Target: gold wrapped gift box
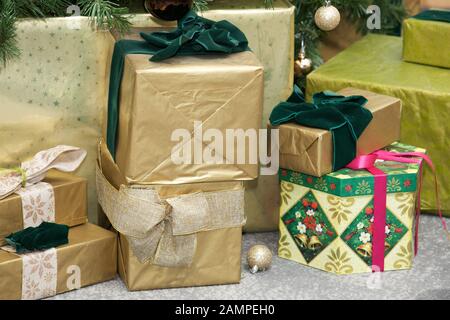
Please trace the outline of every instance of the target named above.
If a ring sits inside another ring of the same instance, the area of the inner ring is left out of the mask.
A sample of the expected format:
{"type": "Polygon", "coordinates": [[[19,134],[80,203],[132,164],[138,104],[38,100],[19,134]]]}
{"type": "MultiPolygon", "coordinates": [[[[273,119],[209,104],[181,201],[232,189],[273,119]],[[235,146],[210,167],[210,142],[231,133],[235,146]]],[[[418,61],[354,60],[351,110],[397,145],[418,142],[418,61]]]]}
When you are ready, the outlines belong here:
{"type": "MultiPolygon", "coordinates": [[[[86,224],[69,229],[69,244],[56,248],[57,272],[57,280],[56,293],[59,294],[74,289],[71,285],[78,283],[71,278],[78,276],[82,287],[113,279],[116,275],[117,269],[117,238],[116,234],[91,224],[86,224]]],[[[22,292],[23,276],[23,262],[21,256],[1,250],[0,251],[0,300],[11,299],[18,300],[28,296],[32,296],[34,292],[22,292]]],[[[33,286],[25,286],[28,290],[33,291],[33,286]]],[[[43,265],[44,271],[48,266],[43,265]]]]}
{"type": "Polygon", "coordinates": [[[411,18],[404,20],[403,27],[403,59],[408,62],[418,63],[426,65],[448,68],[450,68],[450,23],[438,21],[429,21],[411,18]]]}
{"type": "MultiPolygon", "coordinates": [[[[261,0],[216,0],[208,4],[209,9],[201,14],[206,18],[216,20],[226,19],[241,29],[248,39],[250,47],[264,67],[264,104],[261,128],[265,128],[270,114],[275,105],[287,99],[292,92],[294,79],[294,56],[295,8],[286,0],[273,0],[273,8],[267,9],[261,0]]],[[[255,180],[245,182],[245,195],[246,199],[245,208],[247,220],[244,230],[252,232],[277,230],[278,220],[279,196],[278,178],[274,176],[261,176],[255,180]]],[[[138,14],[133,17],[133,25],[140,28],[170,28],[175,26],[174,22],[161,21],[148,15],[138,14]]]]}
{"type": "MultiPolygon", "coordinates": [[[[87,180],[83,178],[70,174],[52,170],[43,181],[49,183],[53,188],[55,199],[55,222],[59,224],[64,224],[71,227],[86,223],[88,221],[87,214],[87,180]]],[[[0,246],[5,244],[4,238],[12,233],[23,229],[24,225],[24,220],[21,197],[17,194],[14,194],[0,201],[0,246]]]]}
{"type": "MultiPolygon", "coordinates": [[[[397,37],[378,35],[369,35],[364,38],[310,74],[307,83],[307,96],[310,98],[314,92],[329,90],[337,91],[347,87],[354,87],[401,99],[403,104],[401,130],[401,141],[410,144],[425,146],[436,167],[440,186],[441,205],[447,215],[450,214],[450,185],[446,182],[450,173],[450,163],[448,159],[448,152],[444,146],[448,145],[450,114],[449,110],[450,92],[450,73],[448,69],[439,68],[410,63],[402,61],[402,39],[397,37]]],[[[436,207],[433,176],[426,169],[422,194],[422,209],[426,211],[435,211],[436,207]]]]}
{"type": "MultiPolygon", "coordinates": [[[[149,186],[129,185],[110,155],[104,143],[101,143],[99,149],[99,169],[97,183],[100,204],[111,219],[112,225],[126,230],[127,236],[120,234],[119,249],[119,273],[129,290],[138,290],[237,283],[240,281],[241,250],[243,215],[243,200],[239,195],[224,202],[217,198],[212,201],[227,208],[222,212],[227,218],[209,213],[207,220],[201,220],[203,209],[194,202],[188,202],[187,207],[174,205],[174,198],[176,203],[192,196],[216,193],[224,199],[229,192],[243,194],[243,182],[239,181],[170,185],[155,185],[149,186]],[[144,215],[155,215],[159,212],[152,209],[163,205],[164,217],[154,226],[144,226],[149,219],[136,219],[134,213],[142,210],[144,215]],[[139,238],[141,229],[147,230],[143,237],[147,237],[159,232],[159,228],[163,229],[162,234],[152,239],[157,239],[157,249],[152,257],[142,258],[150,249],[155,241],[148,238],[139,238]],[[192,249],[192,256],[187,258],[192,260],[187,264],[184,259],[177,261],[180,255],[177,246],[193,241],[194,246],[186,245],[187,251],[192,249]],[[181,227],[190,230],[200,230],[183,232],[175,234],[181,227]],[[159,200],[153,204],[152,199],[153,191],[159,200]],[[165,263],[158,263],[158,256],[166,258],[165,263]],[[167,251],[167,242],[177,243],[167,251]],[[134,253],[137,247],[139,259],[134,253]],[[134,246],[129,242],[130,237],[134,242],[134,246]],[[232,201],[231,206],[227,207],[228,201],[232,201]],[[240,212],[231,212],[231,208],[235,209],[240,212]],[[112,212],[119,207],[117,214],[112,212]],[[142,226],[136,226],[138,220],[142,226]],[[181,244],[177,238],[181,238],[181,244]],[[210,223],[214,226],[209,228],[210,223]],[[116,190],[111,192],[111,188],[116,190]]],[[[207,201],[206,205],[211,211],[211,203],[207,201]]],[[[222,215],[221,208],[216,208],[222,215]]]]}
{"type": "MultiPolygon", "coordinates": [[[[332,135],[330,131],[302,126],[294,123],[287,123],[273,128],[279,129],[280,153],[280,167],[320,177],[333,171],[333,150],[332,135]]],[[[365,107],[373,113],[373,119],[357,141],[357,150],[358,154],[367,154],[382,148],[400,139],[401,103],[399,99],[377,94],[359,89],[351,88],[347,88],[337,92],[343,96],[360,95],[365,97],[369,100],[365,107]]]]}
{"type": "MultiPolygon", "coordinates": [[[[177,57],[158,63],[149,61],[150,55],[127,55],[125,62],[124,71],[120,95],[119,122],[118,126],[116,162],[129,183],[148,184],[170,184],[253,179],[257,177],[259,169],[257,163],[234,164],[237,162],[226,157],[227,150],[216,150],[216,158],[223,159],[223,164],[213,163],[197,163],[194,153],[197,149],[196,144],[204,148],[209,144],[203,141],[203,133],[209,129],[218,130],[226,137],[226,130],[235,129],[260,129],[263,100],[263,67],[251,51],[228,55],[219,55],[207,58],[195,56],[177,57]],[[190,144],[189,152],[180,145],[180,141],[173,141],[172,136],[175,130],[185,130],[189,136],[190,141],[183,141],[183,145],[190,144]],[[175,164],[172,155],[179,155],[181,151],[184,156],[191,156],[189,163],[175,164]]],[[[247,160],[250,148],[248,140],[246,146],[247,160]]]]}
{"type": "Polygon", "coordinates": [[[163,267],[146,263],[140,263],[131,250],[125,237],[120,235],[119,243],[118,266],[119,274],[129,290],[144,290],[164,288],[186,287],[210,285],[227,284],[239,283],[241,275],[241,250],[242,228],[238,227],[197,233],[197,248],[193,263],[187,267],[163,267]]]}

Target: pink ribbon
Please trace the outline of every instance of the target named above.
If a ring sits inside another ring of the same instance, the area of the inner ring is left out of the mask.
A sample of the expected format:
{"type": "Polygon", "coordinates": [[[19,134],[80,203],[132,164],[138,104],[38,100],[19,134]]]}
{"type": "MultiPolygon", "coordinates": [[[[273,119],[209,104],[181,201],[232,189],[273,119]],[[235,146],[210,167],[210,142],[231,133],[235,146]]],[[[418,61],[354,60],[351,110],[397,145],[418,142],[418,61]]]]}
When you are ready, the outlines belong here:
{"type": "Polygon", "coordinates": [[[436,202],[440,218],[445,231],[447,232],[447,237],[450,239],[446,223],[442,216],[438,191],[438,186],[435,168],[429,156],[419,152],[410,152],[400,153],[380,150],[371,154],[359,156],[352,161],[347,167],[354,170],[359,170],[364,169],[370,172],[374,177],[374,220],[373,224],[372,259],[372,272],[380,272],[384,271],[384,263],[385,241],[386,237],[385,230],[386,221],[387,177],[383,171],[375,167],[376,160],[382,160],[399,162],[404,163],[416,163],[420,165],[419,174],[416,209],[415,242],[414,247],[416,255],[418,251],[418,242],[419,222],[421,203],[421,192],[423,171],[422,166],[424,160],[431,169],[435,177],[435,186],[436,202]]]}

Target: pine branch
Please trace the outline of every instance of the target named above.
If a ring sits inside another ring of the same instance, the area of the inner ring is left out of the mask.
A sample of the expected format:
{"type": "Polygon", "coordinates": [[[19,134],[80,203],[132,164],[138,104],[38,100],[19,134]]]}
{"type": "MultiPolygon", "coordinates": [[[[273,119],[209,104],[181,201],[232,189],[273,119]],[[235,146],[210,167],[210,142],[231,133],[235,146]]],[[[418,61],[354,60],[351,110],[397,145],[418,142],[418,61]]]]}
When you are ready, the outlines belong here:
{"type": "Polygon", "coordinates": [[[21,53],[21,51],[18,46],[17,36],[16,32],[17,32],[15,24],[16,18],[14,7],[14,0],[0,0],[0,60],[2,61],[4,66],[9,61],[19,57],[21,53]]]}
{"type": "Polygon", "coordinates": [[[116,30],[120,33],[124,33],[128,31],[131,26],[131,22],[123,14],[128,13],[128,9],[123,7],[119,7],[117,3],[111,1],[105,0],[79,0],[77,4],[81,7],[81,15],[90,17],[91,21],[100,29],[112,29],[116,30]]]}

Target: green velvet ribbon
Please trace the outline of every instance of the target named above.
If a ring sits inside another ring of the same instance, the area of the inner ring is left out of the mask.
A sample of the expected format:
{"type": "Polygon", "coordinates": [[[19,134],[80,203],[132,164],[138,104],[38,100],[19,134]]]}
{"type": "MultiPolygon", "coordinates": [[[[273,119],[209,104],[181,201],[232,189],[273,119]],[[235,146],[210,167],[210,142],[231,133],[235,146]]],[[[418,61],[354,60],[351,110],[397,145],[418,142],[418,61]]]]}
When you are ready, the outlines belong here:
{"type": "Polygon", "coordinates": [[[44,250],[60,246],[68,243],[68,236],[69,226],[46,222],[42,222],[38,227],[29,227],[21,231],[12,234],[6,237],[5,240],[8,244],[15,248],[17,253],[19,254],[32,251],[44,250]]]}
{"type": "Polygon", "coordinates": [[[128,40],[121,40],[116,42],[112,59],[109,90],[108,110],[107,133],[107,146],[113,157],[115,157],[120,95],[120,90],[124,67],[125,58],[127,54],[145,54],[152,55],[150,61],[161,61],[174,56],[185,56],[219,54],[228,54],[245,51],[249,50],[248,41],[244,34],[235,26],[227,21],[223,21],[215,22],[199,16],[194,11],[189,11],[182,19],[178,21],[178,26],[174,31],[164,32],[142,33],[139,35],[146,41],[128,40]]]}
{"type": "Polygon", "coordinates": [[[427,10],[420,13],[412,17],[415,19],[425,20],[430,21],[437,21],[450,23],[450,10],[427,10]]]}
{"type": "Polygon", "coordinates": [[[357,140],[373,118],[372,113],[364,107],[367,102],[366,98],[362,96],[351,96],[345,97],[330,91],[324,91],[313,95],[313,103],[307,103],[304,98],[302,92],[296,86],[294,92],[288,100],[275,107],[270,116],[270,121],[273,126],[277,126],[284,123],[294,122],[304,126],[328,130],[332,133],[333,141],[333,171],[343,168],[355,158],[357,154],[357,140]]]}

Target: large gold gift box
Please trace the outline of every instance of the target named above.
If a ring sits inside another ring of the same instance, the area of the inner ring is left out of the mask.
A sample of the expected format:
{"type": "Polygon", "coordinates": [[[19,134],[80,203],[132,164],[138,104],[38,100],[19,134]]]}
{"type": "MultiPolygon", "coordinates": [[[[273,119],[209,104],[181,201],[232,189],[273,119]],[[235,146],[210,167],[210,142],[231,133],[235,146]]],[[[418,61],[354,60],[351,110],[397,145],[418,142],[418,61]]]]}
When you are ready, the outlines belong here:
{"type": "MultiPolygon", "coordinates": [[[[333,145],[331,132],[326,130],[302,126],[294,123],[287,123],[273,128],[279,128],[280,146],[280,167],[315,176],[320,177],[333,171],[333,145]]],[[[337,92],[343,96],[360,95],[366,97],[368,101],[365,107],[373,113],[373,119],[358,140],[357,145],[357,154],[368,154],[384,147],[399,139],[400,138],[401,102],[399,99],[362,90],[353,88],[346,88],[337,92]]]]}
{"type": "MultiPolygon", "coordinates": [[[[87,180],[75,175],[52,170],[43,181],[50,184],[53,188],[55,201],[55,222],[59,224],[64,224],[71,227],[86,223],[88,221],[87,214],[87,180]]],[[[12,233],[23,229],[24,225],[24,218],[21,198],[18,194],[14,194],[0,201],[0,246],[5,244],[4,238],[12,233]]],[[[39,209],[39,203],[36,203],[37,209],[39,209]]],[[[38,215],[38,211],[34,214],[38,215]]]]}
{"type": "MultiPolygon", "coordinates": [[[[112,279],[116,276],[117,268],[117,238],[116,234],[91,224],[86,224],[69,229],[69,244],[56,248],[57,273],[57,280],[56,293],[58,294],[69,291],[73,289],[72,284],[76,286],[78,281],[74,277],[79,276],[79,285],[82,287],[105,281],[112,279]]],[[[16,254],[0,250],[0,299],[12,299],[16,300],[24,298],[29,298],[41,292],[33,292],[34,288],[39,288],[38,284],[23,284],[23,279],[27,277],[23,273],[23,258],[16,254]],[[22,291],[24,287],[26,292],[22,291]]],[[[41,270],[45,281],[45,274],[53,272],[51,265],[45,264],[37,265],[37,273],[41,270]]]]}
{"type": "MultiPolygon", "coordinates": [[[[119,238],[118,271],[129,290],[144,290],[162,288],[185,287],[209,285],[238,283],[240,279],[242,235],[242,222],[239,226],[233,225],[211,229],[203,226],[202,231],[196,233],[194,252],[191,263],[183,265],[175,264],[169,267],[159,265],[152,260],[139,262],[143,260],[137,258],[126,236],[120,233],[119,238]]],[[[243,181],[232,181],[230,182],[220,182],[174,185],[160,185],[148,186],[147,189],[155,190],[162,201],[176,197],[181,198],[202,193],[224,192],[223,194],[234,191],[243,192],[243,181]]],[[[104,143],[101,143],[99,149],[99,163],[102,177],[107,180],[101,184],[97,181],[99,200],[100,204],[105,194],[101,185],[107,181],[112,187],[118,190],[140,190],[140,192],[147,192],[140,186],[136,185],[126,186],[126,180],[112,159],[104,143]]],[[[118,201],[127,201],[127,206],[139,211],[141,206],[130,198],[112,197],[118,201]]],[[[132,230],[137,228],[131,224],[133,219],[128,217],[125,222],[132,230]]],[[[172,217],[171,224],[175,226],[178,222],[172,217]]],[[[123,203],[117,203],[112,206],[123,206],[123,203]]],[[[199,221],[200,215],[196,215],[194,220],[199,221]]],[[[221,217],[210,217],[212,221],[221,217]]],[[[128,212],[121,211],[121,217],[128,212]]],[[[168,224],[165,219],[160,224],[168,224]]],[[[158,247],[157,252],[162,251],[161,247],[158,247]]],[[[243,204],[238,206],[243,210],[243,204]]],[[[191,233],[183,235],[189,237],[191,233]]],[[[230,211],[225,214],[234,214],[230,211]]],[[[184,221],[190,223],[188,219],[184,221]]]]}
{"type": "Polygon", "coordinates": [[[221,284],[231,284],[240,282],[241,272],[241,250],[242,228],[230,228],[199,233],[197,236],[197,251],[192,264],[188,267],[178,267],[176,268],[156,266],[149,263],[142,264],[137,259],[132,252],[125,237],[120,234],[119,245],[119,258],[118,267],[119,273],[129,290],[143,290],[163,288],[188,287],[221,284]]]}
{"type": "MultiPolygon", "coordinates": [[[[270,114],[275,105],[288,98],[292,91],[294,82],[295,8],[288,0],[274,0],[272,8],[267,8],[262,0],[216,0],[208,3],[208,9],[200,13],[206,18],[218,21],[225,19],[234,24],[244,32],[249,41],[250,47],[264,67],[264,97],[263,116],[260,124],[261,128],[265,128],[270,114]]],[[[276,230],[278,225],[279,189],[277,175],[272,176],[260,176],[255,180],[245,181],[245,195],[246,199],[245,208],[247,220],[244,230],[249,231],[267,231],[276,230]]],[[[174,27],[177,23],[156,19],[146,14],[137,14],[132,19],[134,27],[145,28],[167,28],[174,27]]]]}
{"type": "MultiPolygon", "coordinates": [[[[209,143],[203,140],[203,133],[209,129],[218,130],[226,137],[226,129],[259,129],[262,115],[264,77],[263,68],[253,52],[247,51],[235,54],[204,57],[195,56],[183,57],[175,57],[162,62],[151,62],[148,55],[127,55],[125,63],[120,95],[119,121],[118,125],[116,162],[129,183],[150,184],[170,184],[253,179],[258,176],[259,170],[257,163],[234,164],[238,162],[227,158],[227,150],[217,151],[216,156],[223,160],[223,164],[200,162],[194,156],[198,145],[205,149],[209,143]],[[190,140],[182,142],[191,145],[190,151],[191,159],[190,163],[175,164],[172,158],[173,153],[179,155],[181,151],[180,141],[171,139],[175,130],[186,130],[190,140]]],[[[246,141],[246,153],[248,158],[249,142],[246,141]]],[[[132,34],[124,38],[135,38],[136,34],[132,34]]]]}

